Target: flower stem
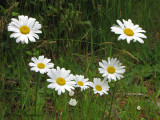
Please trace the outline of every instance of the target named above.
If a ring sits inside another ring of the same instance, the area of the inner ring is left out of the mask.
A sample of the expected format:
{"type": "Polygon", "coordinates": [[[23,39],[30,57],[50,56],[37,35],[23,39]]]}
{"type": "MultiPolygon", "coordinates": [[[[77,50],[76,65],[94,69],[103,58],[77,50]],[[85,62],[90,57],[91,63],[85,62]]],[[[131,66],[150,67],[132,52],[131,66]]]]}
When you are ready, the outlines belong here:
{"type": "Polygon", "coordinates": [[[107,96],[105,102],[106,104],[104,110],[102,117],[102,120],[103,120],[105,114],[107,103],[107,96]]]}
{"type": "Polygon", "coordinates": [[[110,119],[112,108],[113,103],[115,95],[116,89],[116,84],[117,82],[115,80],[115,85],[113,90],[112,101],[111,99],[111,104],[109,112],[109,120],[110,120],[110,119]]]}
{"type": "Polygon", "coordinates": [[[36,92],[35,99],[35,115],[37,115],[37,102],[38,92],[39,84],[40,74],[38,72],[35,77],[38,79],[36,79],[36,83],[35,94],[36,92]]]}
{"type": "Polygon", "coordinates": [[[85,120],[87,120],[87,116],[89,116],[89,111],[92,99],[93,99],[94,94],[92,93],[91,97],[88,108],[85,120]]]}
{"type": "Polygon", "coordinates": [[[22,69],[23,65],[22,67],[23,61],[23,45],[21,45],[20,48],[21,49],[20,52],[20,74],[19,78],[20,86],[20,90],[21,102],[20,100],[21,104],[21,119],[23,119],[23,80],[22,82],[23,78],[22,79],[23,71],[23,67],[22,69]]]}

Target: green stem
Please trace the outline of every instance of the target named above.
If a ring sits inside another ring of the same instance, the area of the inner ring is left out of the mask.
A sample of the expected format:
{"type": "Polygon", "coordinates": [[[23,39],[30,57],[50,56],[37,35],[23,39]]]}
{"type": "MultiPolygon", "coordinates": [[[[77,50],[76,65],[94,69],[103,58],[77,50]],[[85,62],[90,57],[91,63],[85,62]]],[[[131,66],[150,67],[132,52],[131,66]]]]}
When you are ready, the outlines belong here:
{"type": "Polygon", "coordinates": [[[89,111],[92,99],[93,99],[94,94],[93,92],[90,100],[88,109],[85,120],[87,120],[87,116],[89,116],[89,111]]]}
{"type": "Polygon", "coordinates": [[[23,78],[22,79],[23,71],[23,67],[22,69],[23,65],[22,67],[23,61],[23,45],[21,45],[20,50],[21,48],[20,53],[20,57],[21,55],[20,62],[20,74],[19,79],[20,85],[20,89],[21,103],[21,119],[23,119],[23,80],[22,82],[23,78]]]}
{"type": "Polygon", "coordinates": [[[38,90],[39,86],[38,88],[39,84],[40,74],[38,72],[36,75],[37,80],[36,78],[36,86],[35,90],[36,94],[35,99],[35,115],[37,115],[37,100],[38,94],[38,90]]]}
{"type": "Polygon", "coordinates": [[[105,102],[106,104],[104,110],[102,117],[102,120],[103,120],[105,114],[107,103],[107,96],[105,102]]]}
{"type": "Polygon", "coordinates": [[[116,90],[116,84],[117,82],[115,80],[115,85],[113,91],[113,93],[112,97],[111,104],[109,112],[109,120],[110,120],[110,119],[112,108],[113,103],[116,90]]]}
{"type": "Polygon", "coordinates": [[[44,77],[45,81],[44,86],[45,84],[44,92],[45,97],[46,96],[47,90],[47,75],[45,73],[44,77]]]}
{"type": "Polygon", "coordinates": [[[93,34],[93,28],[91,28],[91,64],[93,61],[94,51],[94,47],[93,34]]]}
{"type": "Polygon", "coordinates": [[[62,99],[64,99],[64,104],[63,102],[64,107],[63,105],[64,108],[62,114],[62,119],[66,119],[68,116],[68,112],[67,107],[68,109],[67,105],[68,103],[67,98],[67,94],[65,92],[64,97],[62,95],[62,99]]]}

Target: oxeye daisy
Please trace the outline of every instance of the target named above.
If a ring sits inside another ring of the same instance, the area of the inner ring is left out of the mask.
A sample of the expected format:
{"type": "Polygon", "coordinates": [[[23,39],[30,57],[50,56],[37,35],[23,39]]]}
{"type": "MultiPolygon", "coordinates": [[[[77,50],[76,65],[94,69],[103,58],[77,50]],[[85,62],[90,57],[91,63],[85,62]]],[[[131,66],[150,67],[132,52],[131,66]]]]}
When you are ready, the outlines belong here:
{"type": "Polygon", "coordinates": [[[116,59],[118,58],[113,59],[115,58],[111,58],[111,60],[109,56],[108,58],[108,62],[104,60],[101,61],[103,62],[99,62],[100,67],[101,67],[103,68],[98,68],[99,72],[104,75],[101,76],[105,77],[104,79],[106,80],[107,78],[110,83],[112,79],[115,81],[118,79],[119,80],[124,77],[123,76],[122,74],[125,72],[125,66],[120,66],[123,65],[119,62],[120,61],[116,59]]]}
{"type": "Polygon", "coordinates": [[[48,63],[52,60],[50,59],[44,58],[43,54],[42,56],[39,56],[38,59],[36,57],[32,57],[31,59],[33,62],[34,63],[30,62],[29,65],[30,67],[31,65],[31,71],[40,72],[42,74],[43,74],[47,72],[52,68],[54,67],[54,64],[52,63],[48,63]]]}
{"type": "Polygon", "coordinates": [[[102,96],[104,94],[108,94],[107,90],[108,91],[109,91],[109,87],[110,88],[107,81],[105,80],[101,81],[101,79],[99,78],[94,78],[93,80],[93,84],[92,82],[91,87],[93,87],[94,94],[98,93],[102,96]]]}
{"type": "Polygon", "coordinates": [[[133,41],[134,42],[139,41],[140,43],[144,43],[144,41],[140,38],[148,38],[143,34],[141,34],[147,32],[144,30],[142,30],[142,28],[138,26],[140,25],[134,25],[130,19],[127,20],[129,21],[127,21],[123,19],[123,23],[119,20],[117,20],[117,22],[119,25],[120,26],[115,25],[111,27],[111,31],[115,33],[116,34],[120,34],[120,37],[119,35],[118,40],[124,40],[126,39],[129,44],[132,39],[133,41]]]}
{"type": "Polygon", "coordinates": [[[16,43],[22,42],[20,43],[24,44],[24,43],[28,44],[28,38],[31,42],[35,42],[36,41],[35,38],[38,39],[39,39],[39,35],[38,37],[37,33],[42,33],[41,29],[40,31],[41,27],[41,23],[40,25],[38,21],[36,21],[36,19],[31,17],[29,18],[28,16],[20,15],[19,17],[18,15],[18,20],[14,18],[11,19],[11,23],[9,23],[8,27],[8,31],[15,32],[11,34],[10,37],[13,38],[17,38],[16,41],[16,43]]]}
{"type": "Polygon", "coordinates": [[[73,81],[74,77],[71,73],[70,75],[70,70],[65,70],[64,68],[60,69],[60,67],[57,67],[57,69],[52,69],[46,74],[51,78],[46,80],[49,82],[52,82],[46,87],[54,89],[57,91],[58,91],[58,95],[62,95],[60,94],[65,92],[65,90],[66,90],[70,92],[70,91],[75,89],[74,87],[76,83],[77,82],[73,81]]]}
{"type": "Polygon", "coordinates": [[[69,102],[68,103],[72,106],[76,106],[77,102],[76,100],[71,98],[69,102]]]}
{"type": "Polygon", "coordinates": [[[70,90],[72,91],[69,91],[69,96],[72,96],[70,97],[74,96],[74,91],[70,90]]]}
{"type": "Polygon", "coordinates": [[[84,90],[88,88],[89,88],[91,82],[88,82],[89,79],[88,78],[84,79],[84,76],[80,75],[76,75],[74,79],[75,80],[77,84],[76,83],[75,87],[80,87],[82,92],[84,90]]]}

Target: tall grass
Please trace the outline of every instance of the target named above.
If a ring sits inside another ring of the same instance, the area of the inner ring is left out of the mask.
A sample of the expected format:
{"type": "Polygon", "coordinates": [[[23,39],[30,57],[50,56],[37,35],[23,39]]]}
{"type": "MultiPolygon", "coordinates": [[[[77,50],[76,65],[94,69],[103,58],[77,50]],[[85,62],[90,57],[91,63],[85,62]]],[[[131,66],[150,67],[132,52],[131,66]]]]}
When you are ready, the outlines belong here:
{"type": "Polygon", "coordinates": [[[159,17],[160,6],[159,8],[160,0],[78,0],[59,0],[54,1],[50,0],[35,0],[19,1],[13,0],[12,2],[8,0],[4,0],[0,5],[0,67],[0,118],[3,119],[50,119],[75,119],[73,120],[94,119],[96,120],[101,119],[112,119],[131,120],[144,119],[148,120],[153,119],[160,119],[160,107],[156,104],[160,104],[160,91],[159,87],[160,83],[160,63],[159,61],[160,57],[159,51],[160,49],[159,38],[160,16],[159,17]],[[73,107],[68,104],[70,98],[67,93],[58,96],[56,91],[47,88],[46,75],[41,76],[30,71],[28,64],[33,56],[37,57],[40,55],[44,55],[48,58],[52,59],[52,62],[57,66],[63,67],[71,70],[73,74],[82,74],[89,78],[91,82],[96,77],[102,78],[98,71],[98,62],[109,57],[117,57],[126,67],[125,78],[116,82],[116,89],[115,87],[115,83],[110,83],[110,93],[101,97],[98,95],[93,95],[92,89],[87,90],[82,93],[79,89],[76,89],[74,97],[78,102],[77,106],[73,107]],[[40,36],[40,40],[37,40],[35,44],[30,42],[28,45],[23,45],[23,56],[20,52],[19,44],[16,44],[15,39],[11,39],[9,36],[10,34],[7,30],[8,24],[14,16],[16,19],[18,15],[27,15],[36,18],[43,26],[42,30],[43,32],[40,36]],[[127,41],[118,41],[116,35],[110,31],[110,27],[115,24],[117,19],[122,20],[132,19],[133,23],[138,24],[146,31],[147,38],[144,44],[140,44],[139,42],[127,44],[127,41]],[[137,112],[137,106],[141,105],[141,110],[137,112]],[[112,105],[112,109],[110,109],[111,103],[112,105]],[[18,82],[20,78],[22,81],[18,82]]]}

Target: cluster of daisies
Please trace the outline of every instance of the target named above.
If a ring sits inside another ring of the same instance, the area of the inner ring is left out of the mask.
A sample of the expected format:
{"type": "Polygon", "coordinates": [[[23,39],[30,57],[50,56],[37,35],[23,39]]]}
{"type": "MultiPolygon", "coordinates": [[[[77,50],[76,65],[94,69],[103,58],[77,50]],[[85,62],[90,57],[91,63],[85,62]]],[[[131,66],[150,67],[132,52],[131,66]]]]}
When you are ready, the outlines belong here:
{"type": "MultiPolygon", "coordinates": [[[[122,64],[115,58],[108,58],[108,61],[102,60],[102,62],[99,62],[100,68],[98,69],[104,78],[102,81],[100,78],[95,78],[94,77],[93,82],[90,82],[88,78],[86,78],[82,75],[73,75],[70,70],[66,70],[65,68],[60,68],[58,65],[55,69],[53,63],[50,63],[51,59],[44,58],[44,56],[39,56],[38,59],[34,57],[31,58],[32,62],[29,63],[29,66],[31,66],[31,71],[39,72],[42,74],[46,73],[49,78],[49,79],[46,80],[50,83],[47,87],[53,89],[55,89],[58,93],[58,95],[60,95],[66,91],[68,91],[70,96],[73,96],[74,94],[73,90],[75,90],[75,88],[80,88],[81,91],[88,89],[90,87],[92,87],[94,92],[94,94],[100,94],[101,96],[104,94],[108,94],[109,88],[108,82],[112,82],[110,81],[112,80],[116,81],[117,79],[119,80],[124,77],[123,76],[122,74],[125,72],[125,66],[121,66],[122,64]]],[[[76,103],[75,99],[71,99],[69,103],[74,106],[77,102],[76,103]]]]}
{"type": "Polygon", "coordinates": [[[122,64],[115,58],[108,58],[108,61],[102,60],[102,62],[99,62],[99,64],[101,68],[99,68],[99,72],[101,73],[104,78],[104,80],[102,80],[99,78],[95,78],[94,77],[93,82],[89,82],[89,79],[84,77],[83,75],[73,75],[70,70],[65,70],[65,68],[60,68],[58,65],[57,68],[54,68],[54,64],[49,62],[52,60],[50,59],[44,58],[44,56],[39,56],[38,59],[34,57],[31,58],[32,62],[29,63],[29,66],[31,66],[31,71],[39,72],[42,74],[47,73],[49,79],[46,80],[51,83],[48,86],[48,88],[55,89],[58,93],[58,95],[62,95],[60,94],[65,92],[66,89],[69,92],[73,90],[78,87],[82,90],[81,91],[88,89],[90,87],[92,87],[95,94],[98,93],[101,95],[105,94],[109,94],[107,92],[109,89],[108,82],[112,82],[110,81],[112,80],[116,81],[117,79],[119,80],[124,77],[123,76],[122,74],[125,72],[125,66],[121,66],[122,64]]]}
{"type": "MultiPolygon", "coordinates": [[[[105,78],[102,80],[99,78],[94,78],[92,83],[89,79],[84,77],[83,75],[73,75],[70,70],[66,70],[65,68],[60,68],[58,65],[55,69],[53,63],[51,63],[51,59],[46,59],[43,55],[38,57],[39,58],[33,57],[31,58],[32,62],[29,63],[30,68],[31,66],[31,71],[39,72],[42,74],[47,74],[49,78],[49,79],[46,80],[50,83],[47,87],[53,89],[58,92],[58,95],[60,95],[66,91],[68,91],[70,96],[73,96],[75,88],[79,87],[82,91],[87,89],[92,86],[95,95],[97,93],[101,95],[105,94],[108,94],[109,88],[108,82],[119,80],[122,78],[125,71],[125,66],[122,66],[122,65],[117,58],[112,58],[108,57],[108,60],[101,60],[103,61],[99,63],[100,68],[98,68],[99,72],[105,78]]],[[[35,18],[27,17],[29,16],[20,15],[19,17],[18,15],[18,20],[14,18],[11,19],[11,23],[9,23],[8,27],[8,31],[14,32],[9,36],[12,38],[16,38],[17,43],[21,42],[22,44],[26,43],[28,45],[29,41],[33,42],[37,41],[34,39],[39,39],[39,36],[36,34],[42,33],[41,29],[41,25],[35,18]]],[[[120,35],[117,40],[125,40],[125,38],[129,44],[132,39],[134,41],[132,42],[140,41],[138,42],[143,43],[145,42],[141,39],[144,38],[148,38],[143,34],[141,33],[146,32],[138,25],[134,25],[130,19],[127,21],[123,20],[123,24],[120,20],[116,20],[119,25],[120,26],[114,25],[110,28],[112,32],[115,32],[115,34],[120,34],[120,35]]],[[[77,102],[76,100],[71,98],[69,102],[70,105],[74,106],[78,103],[77,102]]]]}

